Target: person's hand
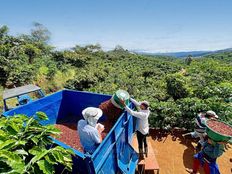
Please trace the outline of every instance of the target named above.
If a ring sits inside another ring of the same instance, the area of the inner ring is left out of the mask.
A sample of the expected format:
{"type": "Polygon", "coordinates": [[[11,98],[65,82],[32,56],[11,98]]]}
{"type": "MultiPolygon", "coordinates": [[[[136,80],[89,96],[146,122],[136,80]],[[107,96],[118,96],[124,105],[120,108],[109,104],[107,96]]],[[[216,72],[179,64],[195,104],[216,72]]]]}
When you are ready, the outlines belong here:
{"type": "Polygon", "coordinates": [[[208,139],[208,143],[212,145],[214,144],[214,141],[209,138],[208,139]]]}
{"type": "Polygon", "coordinates": [[[98,131],[99,133],[100,131],[100,133],[104,131],[105,128],[104,125],[103,125],[99,123],[98,122],[96,127],[98,131]]]}
{"type": "Polygon", "coordinates": [[[228,142],[223,141],[221,142],[217,142],[217,143],[222,145],[226,145],[228,142]]]}

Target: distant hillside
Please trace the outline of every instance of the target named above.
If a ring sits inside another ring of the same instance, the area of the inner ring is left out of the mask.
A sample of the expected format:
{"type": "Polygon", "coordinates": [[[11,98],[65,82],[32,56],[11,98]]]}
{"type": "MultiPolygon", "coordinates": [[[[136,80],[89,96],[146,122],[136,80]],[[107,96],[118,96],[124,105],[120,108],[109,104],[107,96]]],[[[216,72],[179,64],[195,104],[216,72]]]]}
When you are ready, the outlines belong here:
{"type": "Polygon", "coordinates": [[[212,51],[191,51],[175,52],[159,53],[152,53],[141,51],[133,51],[139,54],[148,55],[154,55],[169,56],[180,58],[187,57],[189,55],[193,56],[194,57],[199,57],[211,54],[225,52],[232,52],[232,48],[227,48],[227,49],[212,51]]]}

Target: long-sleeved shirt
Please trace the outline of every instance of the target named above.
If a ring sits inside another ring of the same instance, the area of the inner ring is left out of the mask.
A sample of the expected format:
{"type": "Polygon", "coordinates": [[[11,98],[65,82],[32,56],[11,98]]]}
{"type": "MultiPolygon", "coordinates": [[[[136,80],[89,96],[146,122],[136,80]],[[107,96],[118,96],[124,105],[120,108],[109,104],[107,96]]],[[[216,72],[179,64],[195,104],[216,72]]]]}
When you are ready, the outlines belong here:
{"type": "Polygon", "coordinates": [[[101,142],[101,139],[97,129],[94,127],[88,124],[86,120],[80,120],[78,123],[78,131],[80,139],[80,141],[85,151],[90,153],[90,154],[94,153],[95,150],[101,142]]]}
{"type": "Polygon", "coordinates": [[[132,110],[127,106],[125,106],[125,110],[131,115],[138,118],[137,121],[137,125],[136,127],[138,131],[145,135],[149,133],[149,127],[148,118],[150,114],[150,110],[149,109],[145,110],[141,110],[139,107],[141,103],[140,103],[133,99],[130,99],[133,104],[137,107],[138,107],[138,111],[134,111],[132,110]]]}

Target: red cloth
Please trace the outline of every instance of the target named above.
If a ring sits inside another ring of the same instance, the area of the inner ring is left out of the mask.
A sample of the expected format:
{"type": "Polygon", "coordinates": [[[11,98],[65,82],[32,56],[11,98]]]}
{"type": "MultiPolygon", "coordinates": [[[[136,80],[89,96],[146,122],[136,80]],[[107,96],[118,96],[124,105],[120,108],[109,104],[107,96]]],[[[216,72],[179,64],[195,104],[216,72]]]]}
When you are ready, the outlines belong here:
{"type": "MultiPolygon", "coordinates": [[[[200,164],[200,160],[195,158],[194,157],[193,166],[193,172],[196,173],[197,173],[198,169],[199,171],[200,164]]],[[[206,162],[204,162],[203,167],[205,174],[210,174],[210,168],[208,163],[206,162]]]]}

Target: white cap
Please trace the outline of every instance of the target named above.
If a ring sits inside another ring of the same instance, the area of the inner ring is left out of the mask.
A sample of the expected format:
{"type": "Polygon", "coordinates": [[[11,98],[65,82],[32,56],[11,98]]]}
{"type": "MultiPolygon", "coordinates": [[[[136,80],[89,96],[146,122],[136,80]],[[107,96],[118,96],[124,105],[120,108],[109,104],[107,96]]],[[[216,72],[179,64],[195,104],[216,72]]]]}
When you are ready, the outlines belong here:
{"type": "Polygon", "coordinates": [[[88,123],[90,125],[94,127],[96,126],[98,120],[102,115],[103,113],[101,109],[93,107],[89,107],[85,108],[82,112],[82,114],[84,118],[88,123]]]}
{"type": "Polygon", "coordinates": [[[218,118],[218,114],[217,116],[216,113],[213,111],[210,110],[206,112],[207,115],[212,116],[216,118],[218,118]]]}

